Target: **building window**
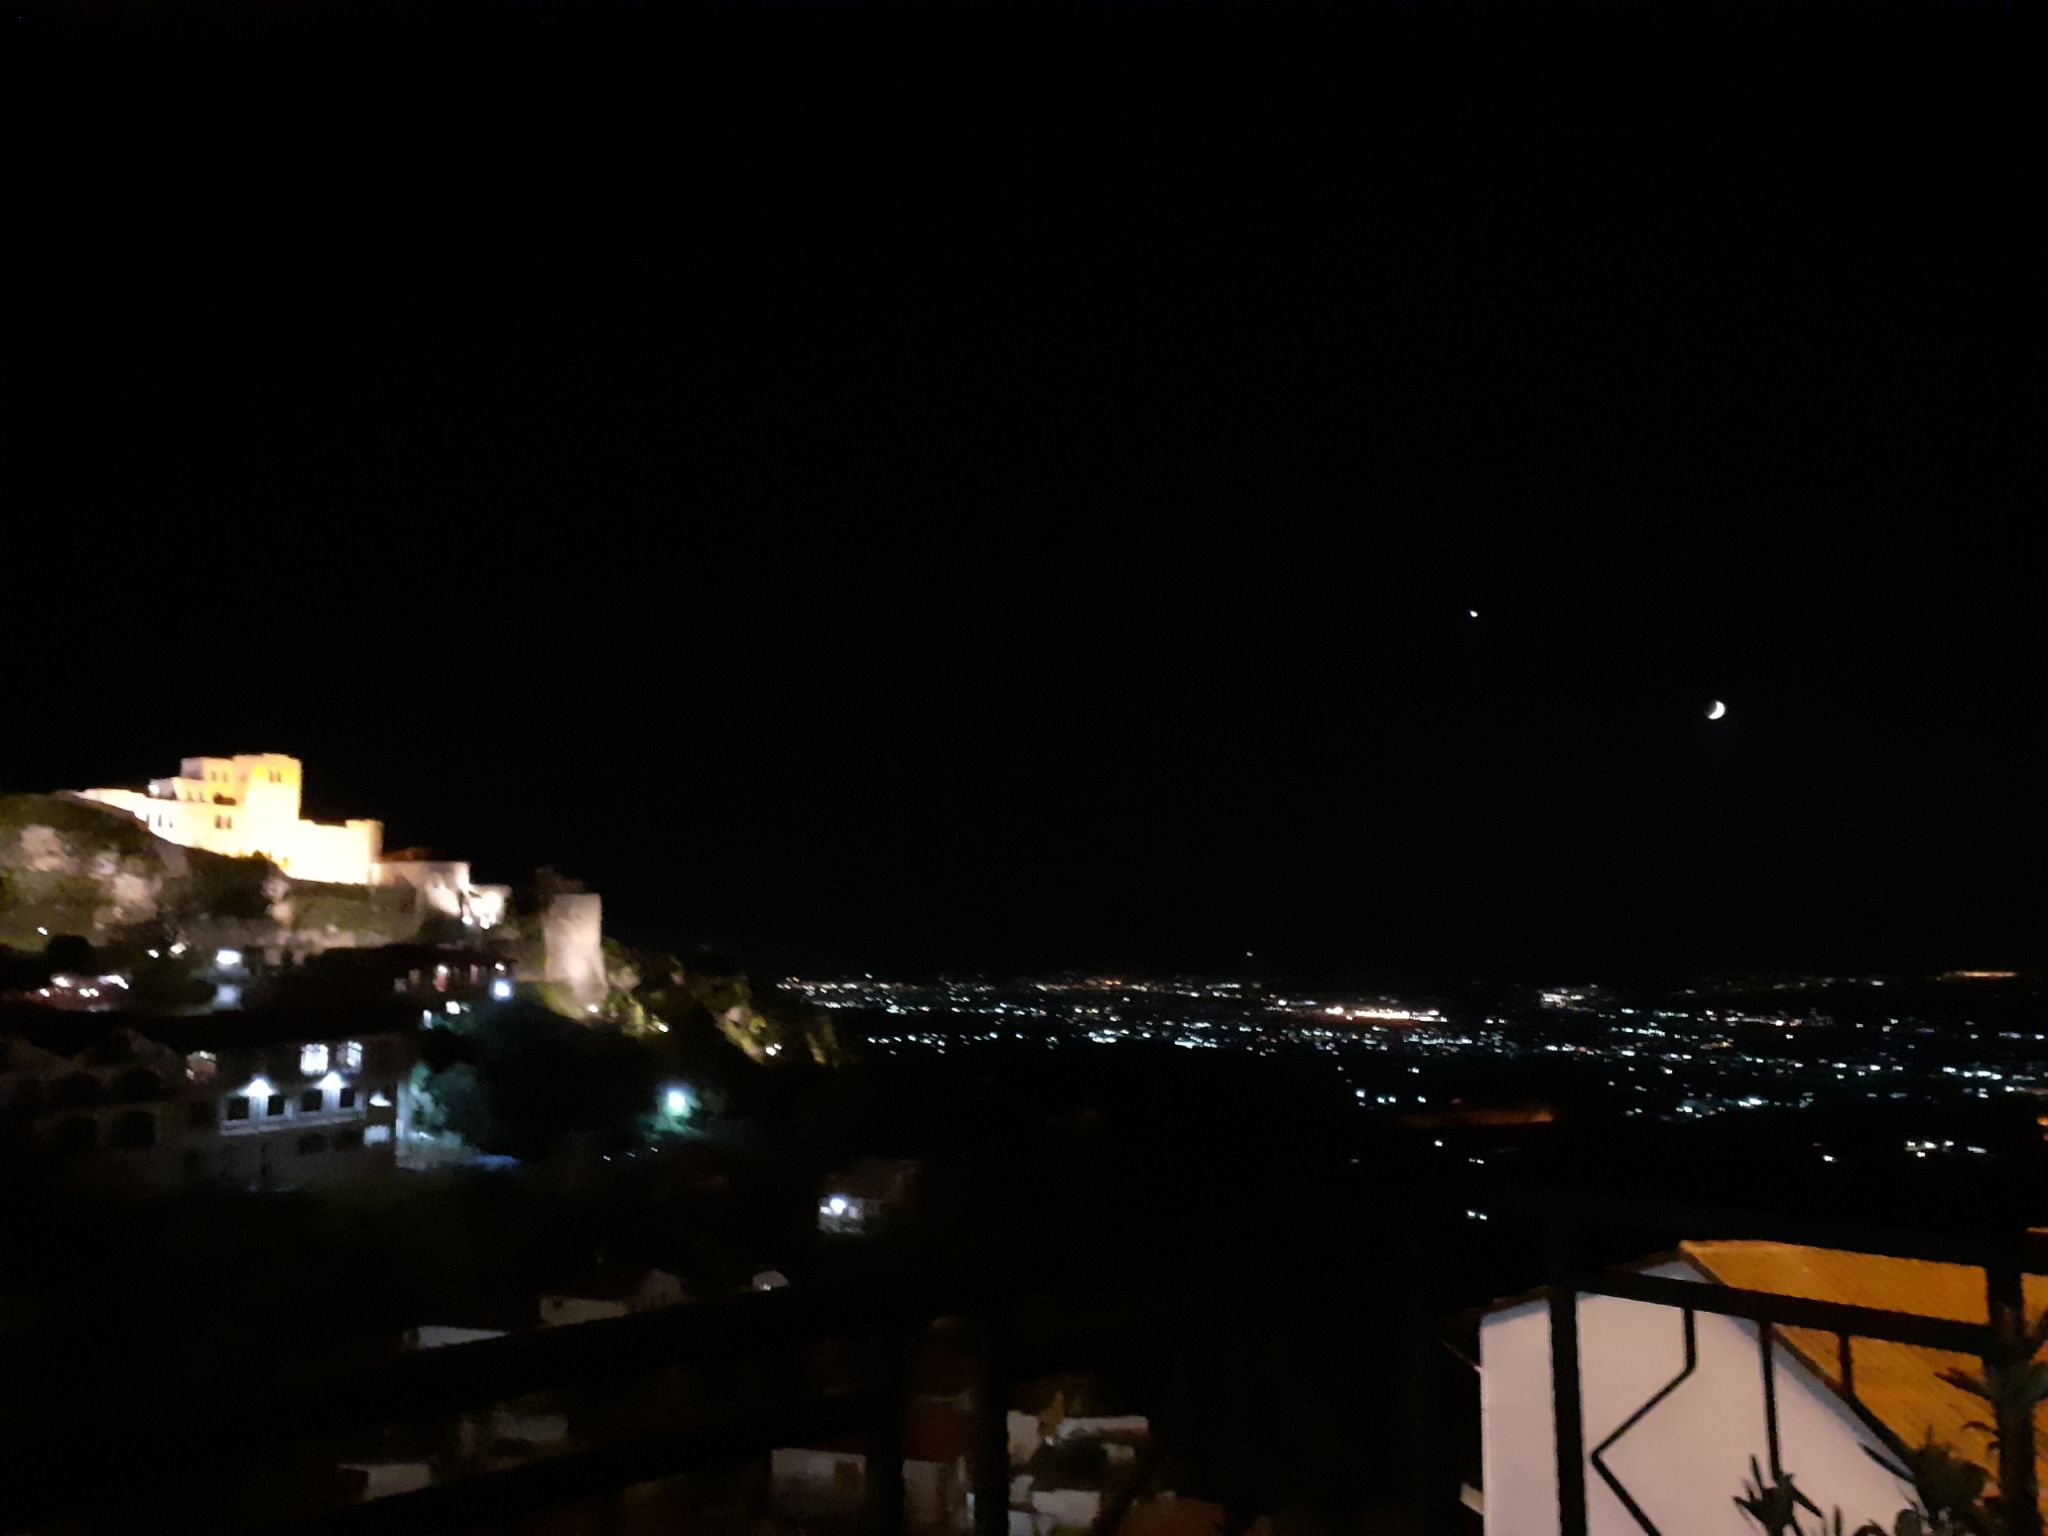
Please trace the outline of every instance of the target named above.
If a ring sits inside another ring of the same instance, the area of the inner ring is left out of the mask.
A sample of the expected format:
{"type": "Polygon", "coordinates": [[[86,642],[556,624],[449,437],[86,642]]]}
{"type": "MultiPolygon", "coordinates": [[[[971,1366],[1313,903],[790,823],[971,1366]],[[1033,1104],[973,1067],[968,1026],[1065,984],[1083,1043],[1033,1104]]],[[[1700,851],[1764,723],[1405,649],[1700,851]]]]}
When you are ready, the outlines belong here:
{"type": "Polygon", "coordinates": [[[286,1114],[287,1102],[286,1095],[279,1093],[273,1093],[267,1100],[265,1114],[270,1117],[278,1117],[286,1114]]]}
{"type": "Polygon", "coordinates": [[[354,1072],[361,1069],[363,1057],[363,1047],[360,1041],[349,1041],[340,1046],[338,1068],[343,1071],[354,1072]]]}
{"type": "Polygon", "coordinates": [[[250,1118],[251,1110],[250,1099],[240,1094],[234,1094],[225,1101],[225,1118],[230,1121],[245,1121],[250,1118]]]}
{"type": "Polygon", "coordinates": [[[352,1086],[344,1086],[337,1092],[337,1107],[342,1110],[346,1110],[354,1108],[357,1102],[357,1089],[352,1086]]]}
{"type": "Polygon", "coordinates": [[[300,1137],[296,1148],[300,1155],[314,1155],[326,1151],[328,1144],[327,1139],[323,1134],[315,1133],[300,1137]]]}
{"type": "Polygon", "coordinates": [[[362,1145],[363,1137],[361,1129],[351,1129],[336,1133],[333,1146],[336,1151],[354,1150],[362,1145]]]}
{"type": "Polygon", "coordinates": [[[322,1089],[316,1087],[305,1090],[300,1096],[299,1106],[302,1113],[319,1113],[324,1107],[324,1093],[322,1089]]]}
{"type": "Polygon", "coordinates": [[[323,1043],[309,1043],[301,1046],[299,1061],[300,1074],[307,1076],[318,1076],[328,1071],[330,1053],[327,1045],[323,1043]]]}

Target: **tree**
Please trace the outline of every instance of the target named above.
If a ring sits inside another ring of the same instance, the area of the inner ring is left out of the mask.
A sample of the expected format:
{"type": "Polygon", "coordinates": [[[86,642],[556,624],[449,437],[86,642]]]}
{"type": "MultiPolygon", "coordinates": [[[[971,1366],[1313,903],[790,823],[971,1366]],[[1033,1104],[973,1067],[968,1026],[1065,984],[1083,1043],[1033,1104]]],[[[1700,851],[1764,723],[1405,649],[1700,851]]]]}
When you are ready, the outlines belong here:
{"type": "Polygon", "coordinates": [[[84,974],[98,974],[100,957],[91,942],[78,934],[64,933],[50,936],[44,951],[44,957],[51,970],[84,974]]]}

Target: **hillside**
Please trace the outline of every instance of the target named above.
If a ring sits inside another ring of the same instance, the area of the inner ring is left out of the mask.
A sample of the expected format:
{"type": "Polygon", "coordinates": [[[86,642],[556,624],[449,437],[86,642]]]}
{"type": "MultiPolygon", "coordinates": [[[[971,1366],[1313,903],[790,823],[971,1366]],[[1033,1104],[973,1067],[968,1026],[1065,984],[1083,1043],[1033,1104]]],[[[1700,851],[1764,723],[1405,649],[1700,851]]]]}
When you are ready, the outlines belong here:
{"type": "Polygon", "coordinates": [[[280,934],[317,935],[336,942],[387,942],[410,937],[419,930],[421,915],[412,891],[290,881],[262,858],[231,858],[169,843],[121,812],[57,795],[0,795],[0,945],[38,949],[47,935],[75,933],[101,942],[155,929],[178,931],[229,924],[271,924],[280,934]]]}

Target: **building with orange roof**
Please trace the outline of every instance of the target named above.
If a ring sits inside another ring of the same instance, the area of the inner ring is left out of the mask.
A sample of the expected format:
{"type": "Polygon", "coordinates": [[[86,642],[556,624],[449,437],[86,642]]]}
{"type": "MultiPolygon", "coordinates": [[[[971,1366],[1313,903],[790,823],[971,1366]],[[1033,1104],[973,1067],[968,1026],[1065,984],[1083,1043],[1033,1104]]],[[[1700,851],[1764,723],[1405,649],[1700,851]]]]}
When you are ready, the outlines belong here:
{"type": "MultiPolygon", "coordinates": [[[[1981,1324],[1988,1321],[1985,1274],[1974,1266],[1766,1242],[1720,1241],[1683,1244],[1683,1252],[1722,1284],[1804,1298],[1981,1324]]],[[[1970,1356],[1874,1339],[1854,1340],[1846,1382],[1838,1338],[1808,1329],[1784,1328],[1779,1335],[1807,1369],[1837,1391],[1853,1397],[1902,1445],[1917,1446],[1929,1434],[1996,1477],[1996,1455],[1980,1423],[1987,1411],[1985,1403],[1940,1379],[1948,1371],[1977,1372],[1981,1363],[1970,1356]]],[[[2036,1462],[2041,1485],[2048,1486],[2048,1403],[2036,1410],[2036,1462]]],[[[2028,1316],[2048,1311],[2048,1276],[2034,1275],[2023,1281],[2028,1316]]]]}
{"type": "MultiPolygon", "coordinates": [[[[1757,1527],[1734,1505],[1754,1459],[1769,1468],[1773,1424],[1780,1464],[1829,1515],[1839,1508],[1848,1529],[1872,1520],[1889,1530],[1908,1492],[1873,1456],[1920,1444],[1928,1433],[1996,1476],[1996,1461],[1985,1432],[1972,1426],[1989,1412],[1983,1401],[1942,1380],[1944,1371],[1979,1369],[1973,1356],[1861,1337],[1852,1340],[1846,1369],[1838,1336],[1808,1328],[1773,1328],[1768,1353],[1756,1322],[1618,1296],[1581,1293],[1576,1306],[1588,1535],[1753,1536],[1757,1527]]],[[[1560,1527],[1548,1299],[1539,1295],[1501,1303],[1479,1320],[1483,1507],[1487,1536],[1555,1536],[1560,1527]]],[[[1982,1268],[1771,1242],[1695,1242],[1636,1270],[1647,1281],[1685,1281],[1978,1326],[1987,1322],[1987,1280],[1982,1268]]],[[[2028,1276],[2024,1292],[2030,1315],[2048,1307],[2048,1277],[2028,1276]]],[[[2048,1483],[2048,1410],[2036,1418],[2036,1464],[2048,1483]]]]}

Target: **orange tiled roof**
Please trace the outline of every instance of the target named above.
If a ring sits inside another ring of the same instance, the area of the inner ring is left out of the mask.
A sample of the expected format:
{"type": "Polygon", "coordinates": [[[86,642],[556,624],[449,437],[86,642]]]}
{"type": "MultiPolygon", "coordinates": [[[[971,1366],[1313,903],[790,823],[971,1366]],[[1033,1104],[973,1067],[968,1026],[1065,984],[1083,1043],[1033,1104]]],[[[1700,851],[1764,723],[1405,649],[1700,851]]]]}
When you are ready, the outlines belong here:
{"type": "MultiPolygon", "coordinates": [[[[1978,1267],[1756,1241],[1716,1241],[1684,1243],[1683,1251],[1715,1279],[1732,1286],[1834,1303],[1886,1309],[1979,1324],[1987,1320],[1986,1278],[1978,1267]]],[[[1929,1431],[1961,1455],[1996,1473],[1987,1433],[1967,1426],[1988,1416],[1987,1404],[1938,1378],[1946,1369],[1977,1370],[1980,1364],[1972,1356],[1857,1337],[1852,1345],[1856,1395],[1903,1444],[1918,1445],[1929,1431]]],[[[1809,1329],[1783,1328],[1784,1342],[1833,1387],[1841,1387],[1839,1345],[1834,1335],[1809,1329]]],[[[2030,1317],[2048,1308],[2048,1275],[2025,1277],[2025,1300],[2030,1317]]],[[[2048,1403],[2036,1415],[2037,1458],[2043,1487],[2048,1487],[2048,1403]]]]}

